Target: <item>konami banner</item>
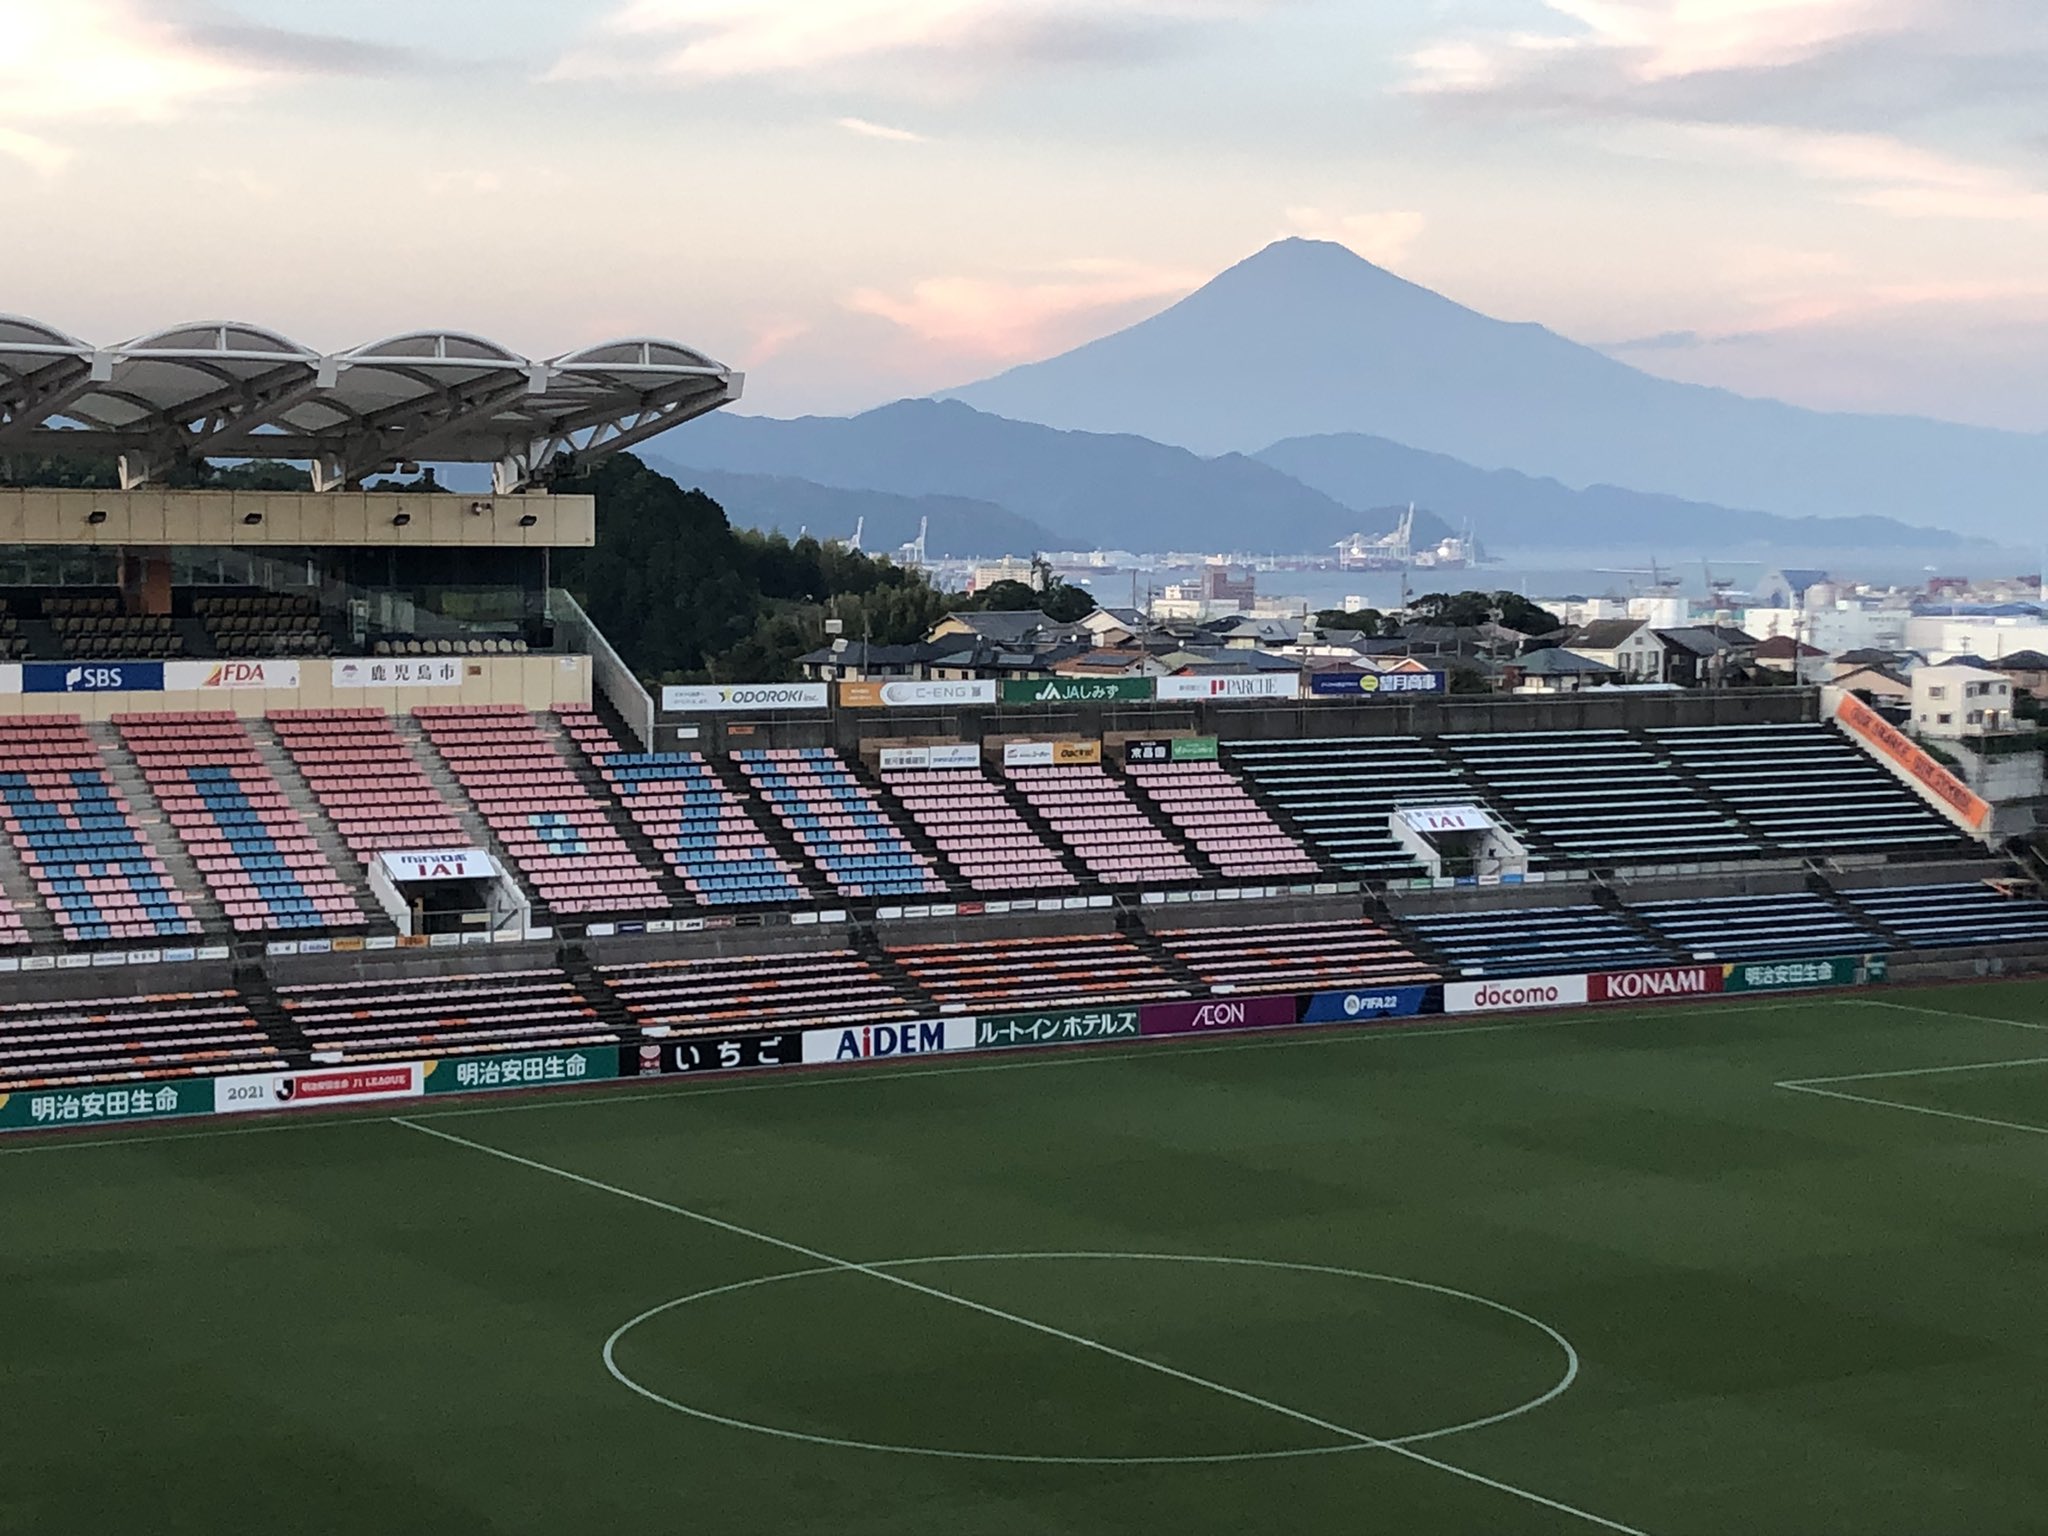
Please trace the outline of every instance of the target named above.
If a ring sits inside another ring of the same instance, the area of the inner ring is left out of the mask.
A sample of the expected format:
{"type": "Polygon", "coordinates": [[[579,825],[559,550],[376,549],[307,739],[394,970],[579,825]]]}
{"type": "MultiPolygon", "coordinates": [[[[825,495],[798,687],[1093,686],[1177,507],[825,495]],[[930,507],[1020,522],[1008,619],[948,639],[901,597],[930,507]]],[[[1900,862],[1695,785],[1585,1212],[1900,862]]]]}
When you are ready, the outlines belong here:
{"type": "Polygon", "coordinates": [[[1522,978],[1446,983],[1444,987],[1444,1010],[1451,1014],[1539,1009],[1585,1004],[1589,996],[1589,977],[1581,974],[1532,978],[1522,978]]]}
{"type": "Polygon", "coordinates": [[[1720,964],[1700,965],[1593,974],[1588,979],[1588,1000],[1595,1002],[1633,1000],[1653,1000],[1717,994],[1724,990],[1725,970],[1720,964]]]}

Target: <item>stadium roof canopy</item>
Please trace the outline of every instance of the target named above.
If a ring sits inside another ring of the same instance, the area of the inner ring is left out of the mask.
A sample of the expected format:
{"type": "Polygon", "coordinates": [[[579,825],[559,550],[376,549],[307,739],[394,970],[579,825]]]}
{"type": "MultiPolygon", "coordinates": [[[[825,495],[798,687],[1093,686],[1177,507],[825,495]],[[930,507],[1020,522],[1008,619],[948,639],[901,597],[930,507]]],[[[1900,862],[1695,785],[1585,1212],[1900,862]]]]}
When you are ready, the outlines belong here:
{"type": "Polygon", "coordinates": [[[565,454],[586,460],[617,451],[739,398],[744,376],[682,344],[650,338],[619,340],[536,362],[479,336],[419,331],[333,354],[322,354],[260,326],[230,321],[182,325],[112,347],[95,347],[33,320],[0,314],[0,453],[116,456],[124,489],[149,484],[177,464],[201,458],[262,458],[311,463],[314,488],[328,491],[421,461],[491,463],[498,494],[520,490],[565,454]]]}

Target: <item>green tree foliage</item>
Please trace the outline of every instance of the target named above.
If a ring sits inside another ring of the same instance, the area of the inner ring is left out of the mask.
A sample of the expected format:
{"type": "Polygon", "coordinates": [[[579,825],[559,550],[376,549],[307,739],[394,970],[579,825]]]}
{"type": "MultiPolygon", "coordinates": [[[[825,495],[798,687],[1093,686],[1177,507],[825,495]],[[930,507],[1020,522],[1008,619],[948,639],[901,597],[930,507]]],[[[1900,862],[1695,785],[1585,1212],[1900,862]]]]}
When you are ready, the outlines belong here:
{"type": "Polygon", "coordinates": [[[1425,594],[1414,601],[1411,611],[1425,622],[1456,627],[1477,627],[1492,621],[1526,635],[1545,634],[1564,627],[1561,619],[1515,592],[1502,590],[1494,592],[1465,591],[1454,594],[1435,593],[1425,594]]]}
{"type": "Polygon", "coordinates": [[[957,610],[1004,612],[1040,611],[1056,623],[1075,623],[1097,609],[1097,602],[1085,589],[1071,585],[1055,574],[1040,568],[1041,590],[1015,580],[997,581],[969,596],[956,599],[951,606],[957,610]]]}
{"type": "Polygon", "coordinates": [[[1318,629],[1352,631],[1372,638],[1382,634],[1385,616],[1381,611],[1374,609],[1353,610],[1331,609],[1317,612],[1314,616],[1318,629]]]}

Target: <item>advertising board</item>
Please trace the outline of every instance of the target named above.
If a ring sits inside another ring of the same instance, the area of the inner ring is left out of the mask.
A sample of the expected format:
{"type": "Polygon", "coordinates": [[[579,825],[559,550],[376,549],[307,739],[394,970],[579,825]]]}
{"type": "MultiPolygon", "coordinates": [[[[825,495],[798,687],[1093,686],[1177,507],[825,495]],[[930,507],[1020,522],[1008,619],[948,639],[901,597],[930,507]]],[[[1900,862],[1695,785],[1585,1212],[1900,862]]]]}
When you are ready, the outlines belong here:
{"type": "Polygon", "coordinates": [[[1054,760],[1052,742],[1009,741],[1004,743],[1003,762],[1006,767],[1023,766],[1051,766],[1054,760]]]}
{"type": "Polygon", "coordinates": [[[1493,825],[1485,810],[1475,806],[1447,806],[1443,807],[1410,807],[1400,809],[1398,813],[1405,824],[1417,832],[1487,831],[1493,825]]]}
{"type": "Polygon", "coordinates": [[[582,1050],[560,1050],[441,1060],[426,1063],[424,1090],[426,1094],[461,1093],[611,1079],[619,1075],[619,1049],[613,1045],[582,1050]]]}
{"type": "Polygon", "coordinates": [[[1059,678],[1007,681],[1001,684],[1001,702],[1006,705],[1127,702],[1153,699],[1153,678],[1059,678]]]}
{"type": "Polygon", "coordinates": [[[1447,692],[1447,673],[1440,671],[1360,672],[1348,671],[1320,671],[1309,677],[1309,692],[1316,697],[1370,697],[1420,695],[1440,695],[1447,692]]]}
{"type": "Polygon", "coordinates": [[[1588,976],[1573,975],[1474,981],[1449,982],[1444,984],[1444,1011],[1451,1014],[1549,1008],[1585,1004],[1588,1000],[1588,976]]]}
{"type": "Polygon", "coordinates": [[[700,1073],[773,1068],[799,1064],[803,1058],[800,1032],[789,1032],[701,1036],[661,1041],[644,1041],[639,1045],[620,1048],[625,1071],[646,1075],[658,1073],[700,1073]]]}
{"type": "Polygon", "coordinates": [[[755,712],[824,709],[828,707],[829,684],[821,683],[806,684],[672,685],[662,688],[661,707],[664,712],[755,712]]]}
{"type": "Polygon", "coordinates": [[[77,662],[31,662],[21,664],[21,692],[28,694],[51,693],[158,692],[163,691],[165,663],[159,661],[77,662]]]}
{"type": "Polygon", "coordinates": [[[1052,763],[1057,766],[1072,766],[1099,765],[1102,761],[1102,747],[1099,741],[1078,742],[1060,741],[1052,744],[1052,763]]]}
{"type": "Polygon", "coordinates": [[[379,854],[380,861],[391,878],[398,883],[411,883],[450,880],[494,879],[497,872],[488,854],[478,849],[445,849],[441,850],[386,850],[379,854]]]}
{"type": "Polygon", "coordinates": [[[1147,738],[1128,739],[1124,744],[1125,762],[1136,764],[1214,762],[1219,760],[1219,743],[1216,737],[1200,736],[1196,737],[1147,738]]]}
{"type": "Polygon", "coordinates": [[[464,665],[460,660],[445,658],[345,658],[331,661],[331,686],[338,690],[378,687],[426,687],[445,688],[460,686],[464,673],[464,665]]]}
{"type": "Polygon", "coordinates": [[[1889,968],[1886,954],[1723,964],[1723,992],[1777,991],[1819,987],[1840,987],[1883,983],[1887,978],[1889,968]]]}
{"type": "Polygon", "coordinates": [[[1441,1010],[1429,1007],[1435,989],[1425,984],[1344,991],[1327,991],[1305,997],[1301,1003],[1300,1021],[1304,1023],[1352,1022],[1411,1017],[1441,1010]]]}
{"type": "Polygon", "coordinates": [[[864,709],[925,706],[949,707],[996,704],[998,697],[998,684],[993,680],[962,680],[954,681],[901,679],[882,681],[849,681],[838,684],[838,702],[841,708],[864,709]]]}
{"type": "Polygon", "coordinates": [[[1845,691],[1839,698],[1835,719],[1939,800],[1959,823],[1973,831],[1983,831],[1990,817],[1992,807],[1952,772],[1859,699],[1845,691]]]}
{"type": "Polygon", "coordinates": [[[1300,697],[1300,674],[1292,671],[1192,677],[1172,676],[1155,679],[1155,698],[1161,701],[1174,701],[1278,699],[1292,700],[1300,697]]]}
{"type": "Polygon", "coordinates": [[[942,1020],[860,1025],[834,1029],[818,1029],[803,1031],[802,1060],[806,1063],[823,1063],[972,1050],[976,1044],[976,1021],[970,1017],[955,1017],[942,1020]]]}
{"type": "Polygon", "coordinates": [[[301,663],[296,660],[222,660],[218,661],[172,661],[164,663],[164,690],[171,692],[191,691],[206,692],[249,689],[297,690],[301,681],[301,663]]]}
{"type": "Polygon", "coordinates": [[[211,1079],[191,1079],[168,1083],[106,1088],[68,1088],[0,1093],[0,1129],[12,1130],[87,1124],[123,1125],[213,1113],[215,1106],[215,1085],[211,1079]]]}
{"type": "Polygon", "coordinates": [[[980,1049],[1012,1048],[1133,1038],[1140,1034],[1140,1016],[1138,1008],[1106,1006],[982,1016],[977,1022],[976,1047],[980,1049]]]}
{"type": "Polygon", "coordinates": [[[1717,994],[1723,990],[1724,970],[1718,963],[1689,966],[1656,968],[1592,974],[1587,979],[1587,1000],[1591,1002],[1656,1000],[1717,994]]]}
{"type": "Polygon", "coordinates": [[[1140,1033],[1146,1036],[1170,1035],[1292,1025],[1299,1022],[1297,997],[1290,995],[1245,998],[1227,997],[1188,1002],[1147,1005],[1140,1010],[1140,1033]]]}
{"type": "Polygon", "coordinates": [[[420,1096],[423,1091],[424,1064],[417,1062],[250,1075],[219,1080],[215,1086],[215,1111],[221,1114],[387,1100],[420,1096]]]}
{"type": "Polygon", "coordinates": [[[971,742],[925,747],[879,749],[879,766],[883,772],[923,769],[953,770],[977,768],[981,760],[979,747],[971,742]]]}

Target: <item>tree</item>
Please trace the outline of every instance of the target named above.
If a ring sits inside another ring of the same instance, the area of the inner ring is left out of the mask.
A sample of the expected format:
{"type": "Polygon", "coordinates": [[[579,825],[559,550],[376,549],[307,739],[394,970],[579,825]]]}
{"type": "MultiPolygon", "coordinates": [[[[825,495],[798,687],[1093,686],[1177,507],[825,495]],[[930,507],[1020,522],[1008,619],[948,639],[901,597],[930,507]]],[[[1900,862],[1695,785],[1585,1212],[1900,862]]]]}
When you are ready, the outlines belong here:
{"type": "Polygon", "coordinates": [[[1564,627],[1561,619],[1517,593],[1503,590],[1489,593],[1468,589],[1455,594],[1435,593],[1425,594],[1414,601],[1411,611],[1428,622],[1454,627],[1471,628],[1494,622],[1523,634],[1531,635],[1548,633],[1564,627]]]}
{"type": "Polygon", "coordinates": [[[1314,616],[1318,628],[1326,631],[1333,630],[1352,631],[1374,638],[1382,633],[1385,617],[1381,611],[1374,609],[1352,610],[1332,609],[1317,612],[1314,616]]]}

